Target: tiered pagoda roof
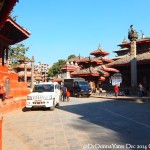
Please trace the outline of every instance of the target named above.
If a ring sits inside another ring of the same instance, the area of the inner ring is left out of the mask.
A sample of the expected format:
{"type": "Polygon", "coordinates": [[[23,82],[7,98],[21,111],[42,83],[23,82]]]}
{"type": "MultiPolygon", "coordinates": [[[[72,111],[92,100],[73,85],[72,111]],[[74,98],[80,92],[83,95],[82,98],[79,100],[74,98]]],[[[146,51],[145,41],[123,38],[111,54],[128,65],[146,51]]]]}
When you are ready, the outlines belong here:
{"type": "MultiPolygon", "coordinates": [[[[145,42],[150,43],[150,38],[148,37],[144,37],[146,38],[137,39],[136,42],[137,45],[142,43],[145,42]]],[[[117,46],[119,46],[123,47],[130,48],[131,42],[122,42],[122,43],[117,46]]]]}
{"type": "Polygon", "coordinates": [[[98,57],[86,57],[79,60],[76,62],[80,65],[85,65],[83,66],[87,65],[88,67],[88,64],[93,65],[95,66],[104,64],[112,62],[114,60],[100,56],[98,57]]]}
{"type": "MultiPolygon", "coordinates": [[[[25,67],[25,65],[24,64],[20,64],[12,68],[17,69],[24,69],[25,67]]],[[[26,64],[26,68],[29,69],[31,69],[31,65],[30,64],[26,64]]]]}
{"type": "MultiPolygon", "coordinates": [[[[20,71],[19,73],[18,71],[18,76],[20,77],[24,77],[25,76],[25,72],[24,71],[20,71]]],[[[27,71],[26,75],[28,76],[26,77],[31,77],[31,72],[27,71]]]]}
{"type": "Polygon", "coordinates": [[[87,57],[83,58],[77,61],[77,62],[79,65],[86,64],[98,64],[96,65],[100,64],[104,64],[103,63],[100,57],[96,58],[95,56],[95,58],[91,57],[87,57]]]}
{"type": "MultiPolygon", "coordinates": [[[[124,40],[121,44],[117,45],[121,47],[120,48],[116,50],[112,51],[116,53],[118,53],[116,54],[118,55],[111,59],[113,59],[113,60],[124,59],[122,58],[126,59],[123,57],[128,57],[129,54],[130,56],[130,50],[131,42],[126,40],[124,40]]],[[[142,33],[142,37],[141,38],[136,40],[136,53],[137,55],[148,52],[150,51],[149,45],[150,43],[150,39],[149,37],[145,37],[144,34],[145,33],[142,33]]],[[[118,61],[120,62],[122,60],[118,61]]]]}
{"type": "Polygon", "coordinates": [[[67,62],[64,66],[63,65],[61,69],[63,72],[67,71],[72,72],[78,70],[80,70],[80,68],[76,62],[75,64],[72,62],[67,62]]]}
{"type": "Polygon", "coordinates": [[[71,63],[72,61],[74,63],[84,58],[80,56],[76,56],[78,57],[74,57],[67,60],[67,62],[71,63]]]}
{"type": "Polygon", "coordinates": [[[104,56],[109,54],[109,53],[103,50],[99,47],[98,50],[91,52],[90,54],[94,55],[96,57],[89,57],[83,58],[78,60],[77,63],[78,63],[80,67],[81,65],[83,69],[72,72],[71,75],[73,77],[81,77],[92,78],[96,77],[98,80],[103,81],[105,80],[105,77],[108,77],[111,71],[112,72],[119,72],[119,71],[113,68],[110,68],[106,66],[105,65],[111,62],[113,62],[113,60],[108,58],[105,58],[104,56]]]}
{"type": "Polygon", "coordinates": [[[101,49],[103,48],[99,47],[101,46],[99,45],[98,49],[94,51],[93,51],[89,54],[92,55],[96,56],[96,57],[109,55],[109,52],[107,52],[101,49]]]}
{"type": "Polygon", "coordinates": [[[34,79],[37,80],[42,80],[42,75],[38,73],[34,73],[34,79]]]}
{"type": "Polygon", "coordinates": [[[98,77],[99,79],[99,80],[103,81],[106,79],[104,78],[109,76],[109,72],[119,72],[117,69],[111,68],[101,65],[96,67],[91,67],[77,71],[71,73],[71,76],[76,77],[98,77]]]}
{"type": "Polygon", "coordinates": [[[0,29],[5,22],[13,8],[17,1],[18,3],[18,0],[17,0],[4,0],[0,1],[0,29]]]}
{"type": "Polygon", "coordinates": [[[63,65],[61,69],[62,71],[63,72],[67,72],[65,71],[71,72],[75,71],[80,70],[80,68],[77,63],[78,60],[83,59],[83,57],[78,56],[76,57],[75,57],[68,59],[65,65],[64,66],[63,65]]]}
{"type": "MultiPolygon", "coordinates": [[[[129,53],[129,55],[125,55],[124,57],[117,60],[111,63],[107,64],[107,66],[111,66],[115,67],[116,66],[125,66],[130,65],[131,59],[132,61],[132,57],[130,55],[129,53]]],[[[149,63],[150,63],[150,52],[146,52],[146,53],[139,54],[136,56],[137,62],[137,64],[145,64],[146,62],[146,64],[149,63]]]]}
{"type": "Polygon", "coordinates": [[[62,78],[55,78],[51,81],[54,82],[62,83],[60,82],[62,82],[62,78]]]}

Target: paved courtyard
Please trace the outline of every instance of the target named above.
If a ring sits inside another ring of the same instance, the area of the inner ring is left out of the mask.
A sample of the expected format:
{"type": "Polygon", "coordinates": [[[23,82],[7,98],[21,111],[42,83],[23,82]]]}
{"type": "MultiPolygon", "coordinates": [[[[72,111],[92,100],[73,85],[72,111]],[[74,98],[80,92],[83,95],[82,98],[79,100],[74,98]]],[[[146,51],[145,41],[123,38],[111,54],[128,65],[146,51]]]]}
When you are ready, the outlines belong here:
{"type": "Polygon", "coordinates": [[[58,110],[57,108],[53,111],[38,109],[26,112],[24,110],[18,110],[4,115],[3,122],[3,150],[87,150],[91,149],[93,150],[98,149],[105,150],[114,149],[112,150],[131,149],[148,149],[150,146],[150,103],[137,103],[131,102],[110,100],[106,100],[98,98],[94,98],[71,98],[69,102],[60,102],[61,106],[58,110]]]}

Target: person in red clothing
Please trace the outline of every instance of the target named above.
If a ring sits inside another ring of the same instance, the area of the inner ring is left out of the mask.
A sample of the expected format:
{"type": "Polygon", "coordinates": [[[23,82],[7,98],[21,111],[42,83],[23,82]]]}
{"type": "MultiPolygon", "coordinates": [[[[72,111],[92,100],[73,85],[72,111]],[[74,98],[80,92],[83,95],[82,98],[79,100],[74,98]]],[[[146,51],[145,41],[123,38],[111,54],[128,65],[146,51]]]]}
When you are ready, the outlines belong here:
{"type": "Polygon", "coordinates": [[[115,96],[118,97],[119,89],[117,85],[114,87],[115,96]]]}
{"type": "Polygon", "coordinates": [[[67,89],[66,95],[68,103],[70,100],[70,91],[67,89]]]}

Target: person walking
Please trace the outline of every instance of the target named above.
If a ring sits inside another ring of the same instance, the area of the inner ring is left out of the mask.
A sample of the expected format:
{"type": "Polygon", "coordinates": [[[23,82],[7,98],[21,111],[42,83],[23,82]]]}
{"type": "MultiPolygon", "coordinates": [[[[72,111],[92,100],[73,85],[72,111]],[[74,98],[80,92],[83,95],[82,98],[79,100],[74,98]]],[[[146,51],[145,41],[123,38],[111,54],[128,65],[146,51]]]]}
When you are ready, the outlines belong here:
{"type": "Polygon", "coordinates": [[[68,103],[70,100],[70,91],[67,89],[66,95],[68,103]]]}
{"type": "Polygon", "coordinates": [[[62,92],[62,101],[65,101],[66,99],[66,97],[67,89],[64,85],[61,90],[62,92]]]}
{"type": "Polygon", "coordinates": [[[139,84],[139,97],[143,97],[144,93],[144,88],[140,82],[139,84]]]}
{"type": "Polygon", "coordinates": [[[116,85],[114,88],[115,96],[118,97],[119,89],[120,88],[116,85]]]}

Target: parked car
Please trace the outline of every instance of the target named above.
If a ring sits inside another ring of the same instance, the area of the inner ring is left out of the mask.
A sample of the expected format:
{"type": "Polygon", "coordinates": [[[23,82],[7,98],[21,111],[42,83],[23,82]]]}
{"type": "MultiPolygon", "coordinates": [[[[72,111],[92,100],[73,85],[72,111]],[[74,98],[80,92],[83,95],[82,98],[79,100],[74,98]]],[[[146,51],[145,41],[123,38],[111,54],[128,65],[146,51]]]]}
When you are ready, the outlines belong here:
{"type": "Polygon", "coordinates": [[[56,82],[45,82],[43,83],[35,84],[35,85],[31,93],[27,96],[26,103],[26,107],[27,109],[31,109],[33,107],[43,107],[51,109],[49,110],[54,110],[56,106],[59,106],[60,94],[60,85],[56,82]]]}
{"type": "Polygon", "coordinates": [[[91,86],[90,88],[89,83],[82,78],[72,78],[68,79],[64,79],[64,86],[67,87],[67,90],[68,88],[72,96],[81,97],[81,96],[85,96],[89,97],[91,94],[91,86]]]}

